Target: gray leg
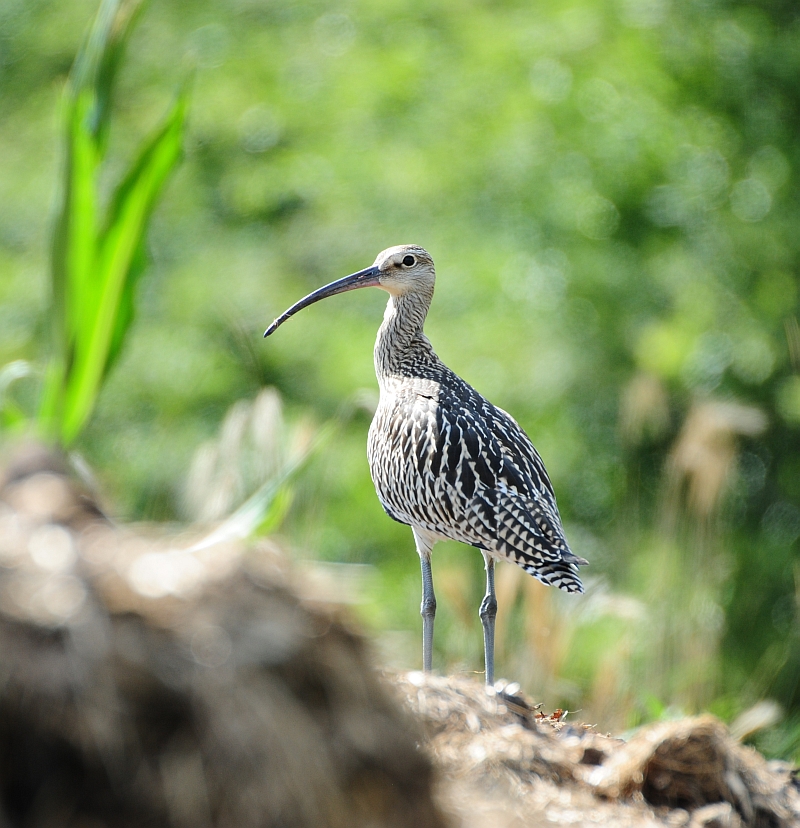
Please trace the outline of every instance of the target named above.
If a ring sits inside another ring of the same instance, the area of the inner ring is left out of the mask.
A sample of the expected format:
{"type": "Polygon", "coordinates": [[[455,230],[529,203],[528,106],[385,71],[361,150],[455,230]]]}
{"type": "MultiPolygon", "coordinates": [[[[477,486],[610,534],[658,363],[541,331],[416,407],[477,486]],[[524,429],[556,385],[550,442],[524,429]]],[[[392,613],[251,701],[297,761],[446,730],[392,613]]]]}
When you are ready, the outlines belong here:
{"type": "Polygon", "coordinates": [[[487,685],[494,685],[494,644],[495,622],[497,611],[497,605],[494,580],[494,559],[484,552],[486,579],[486,593],[481,604],[479,613],[483,627],[484,635],[485,659],[485,677],[487,685]]]}
{"type": "Polygon", "coordinates": [[[420,612],[423,619],[423,670],[428,673],[432,671],[432,654],[434,621],[436,609],[436,601],[434,591],[430,558],[432,545],[427,539],[422,537],[414,529],[414,534],[417,550],[420,556],[423,587],[422,600],[420,612]]]}
{"type": "Polygon", "coordinates": [[[436,601],[433,586],[430,558],[430,554],[421,556],[421,564],[423,583],[423,593],[420,613],[423,619],[423,668],[425,672],[432,672],[432,653],[434,622],[436,607],[436,601]]]}

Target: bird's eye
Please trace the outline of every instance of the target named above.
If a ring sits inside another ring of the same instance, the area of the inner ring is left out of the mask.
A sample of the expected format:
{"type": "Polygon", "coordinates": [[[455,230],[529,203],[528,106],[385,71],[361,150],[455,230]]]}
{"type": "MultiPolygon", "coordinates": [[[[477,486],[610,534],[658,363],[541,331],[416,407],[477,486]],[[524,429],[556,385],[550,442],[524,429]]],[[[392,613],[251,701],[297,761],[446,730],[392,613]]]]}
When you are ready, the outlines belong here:
{"type": "Polygon", "coordinates": [[[409,254],[404,257],[402,261],[402,264],[407,267],[411,267],[417,262],[414,256],[409,254]]]}

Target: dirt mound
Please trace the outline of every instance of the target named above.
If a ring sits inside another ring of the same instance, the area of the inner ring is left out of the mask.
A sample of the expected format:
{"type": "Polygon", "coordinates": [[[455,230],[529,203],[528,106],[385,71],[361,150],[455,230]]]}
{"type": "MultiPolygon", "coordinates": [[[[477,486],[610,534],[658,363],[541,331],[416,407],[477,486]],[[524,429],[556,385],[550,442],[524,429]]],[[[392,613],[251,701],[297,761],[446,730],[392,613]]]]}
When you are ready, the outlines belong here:
{"type": "Polygon", "coordinates": [[[52,456],[35,447],[16,457],[0,487],[0,826],[45,826],[229,826],[437,828],[445,824],[431,798],[431,763],[416,747],[416,729],[389,696],[372,669],[362,639],[332,614],[307,608],[279,583],[279,568],[257,550],[230,548],[195,554],[172,538],[113,527],[52,456]]]}
{"type": "Polygon", "coordinates": [[[404,703],[424,725],[427,751],[441,772],[439,794],[445,807],[466,826],[543,826],[548,825],[683,826],[717,828],[797,828],[800,824],[800,793],[797,777],[786,763],[768,763],[759,753],[732,740],[723,724],[709,715],[644,727],[628,742],[600,734],[587,725],[567,723],[561,715],[545,717],[534,704],[512,687],[487,692],[478,682],[461,678],[426,677],[419,672],[393,678],[404,703]]]}

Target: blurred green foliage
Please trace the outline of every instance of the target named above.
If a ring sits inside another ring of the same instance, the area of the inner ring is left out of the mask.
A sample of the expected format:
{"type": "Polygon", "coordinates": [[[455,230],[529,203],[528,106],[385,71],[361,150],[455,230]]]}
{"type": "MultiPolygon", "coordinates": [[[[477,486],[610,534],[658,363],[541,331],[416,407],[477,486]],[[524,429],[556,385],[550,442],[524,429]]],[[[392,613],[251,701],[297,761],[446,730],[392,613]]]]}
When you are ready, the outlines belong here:
{"type": "MultiPolygon", "coordinates": [[[[334,4],[249,0],[166,0],[148,7],[131,39],[109,140],[110,158],[131,158],[136,137],[160,119],[187,51],[198,65],[185,163],[169,186],[149,236],[153,267],[140,283],[139,317],[79,445],[126,518],[181,519],[185,482],[194,449],[216,431],[229,406],[270,384],[281,390],[289,417],[330,418],[346,400],[357,400],[359,412],[306,472],[281,531],[298,556],[377,565],[380,576],[362,613],[397,663],[418,664],[418,567],[409,530],[386,518],[375,499],[363,451],[375,391],[371,350],[385,297],[374,290],[338,297],[301,314],[265,344],[259,336],[272,317],[314,287],[369,264],[379,249],[405,241],[423,244],[436,259],[440,280],[426,331],[445,362],[524,425],[548,464],[572,547],[590,560],[585,600],[546,590],[511,567],[499,567],[499,671],[611,728],[677,709],[711,708],[730,718],[764,696],[779,700],[794,721],[768,744],[783,755],[798,754],[800,703],[800,330],[798,315],[800,120],[800,12],[793,3],[671,0],[468,3],[355,0],[334,4]]],[[[55,108],[94,1],[7,0],[0,8],[0,363],[45,357],[48,235],[57,155],[55,108]]],[[[433,557],[439,601],[436,660],[450,669],[480,669],[481,558],[472,550],[441,544],[433,557]]],[[[23,376],[3,389],[20,410],[31,403],[34,381],[23,376]]]]}

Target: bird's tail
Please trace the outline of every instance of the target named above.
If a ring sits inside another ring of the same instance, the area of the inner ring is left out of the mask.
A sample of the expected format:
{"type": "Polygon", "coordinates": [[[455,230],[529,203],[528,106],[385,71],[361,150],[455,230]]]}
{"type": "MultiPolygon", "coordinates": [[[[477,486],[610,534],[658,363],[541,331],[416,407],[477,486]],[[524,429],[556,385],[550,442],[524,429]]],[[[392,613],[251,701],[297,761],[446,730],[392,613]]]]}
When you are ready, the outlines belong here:
{"type": "Polygon", "coordinates": [[[573,555],[569,558],[556,561],[549,561],[540,563],[535,566],[529,565],[523,566],[524,570],[546,585],[551,585],[570,593],[584,593],[584,588],[578,573],[578,566],[588,563],[583,559],[573,555]]]}

